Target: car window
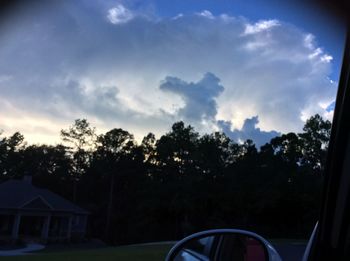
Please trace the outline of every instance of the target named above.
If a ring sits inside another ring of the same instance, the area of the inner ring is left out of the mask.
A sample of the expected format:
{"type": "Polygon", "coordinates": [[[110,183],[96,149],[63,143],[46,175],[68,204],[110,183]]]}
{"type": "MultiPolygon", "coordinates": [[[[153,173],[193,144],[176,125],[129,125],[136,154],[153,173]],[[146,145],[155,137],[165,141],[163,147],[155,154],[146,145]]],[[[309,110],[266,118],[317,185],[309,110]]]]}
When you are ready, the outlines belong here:
{"type": "MultiPolygon", "coordinates": [[[[272,0],[265,4],[248,1],[231,2],[191,1],[164,2],[160,1],[59,1],[5,2],[0,15],[0,232],[4,236],[3,244],[37,242],[54,243],[91,241],[95,239],[112,246],[154,242],[172,242],[198,231],[219,228],[234,228],[254,231],[284,246],[299,243],[303,246],[318,219],[326,160],[344,47],[345,29],[343,18],[327,15],[324,9],[293,2],[278,5],[272,0]]],[[[206,243],[194,245],[190,250],[205,255],[206,243]]]]}

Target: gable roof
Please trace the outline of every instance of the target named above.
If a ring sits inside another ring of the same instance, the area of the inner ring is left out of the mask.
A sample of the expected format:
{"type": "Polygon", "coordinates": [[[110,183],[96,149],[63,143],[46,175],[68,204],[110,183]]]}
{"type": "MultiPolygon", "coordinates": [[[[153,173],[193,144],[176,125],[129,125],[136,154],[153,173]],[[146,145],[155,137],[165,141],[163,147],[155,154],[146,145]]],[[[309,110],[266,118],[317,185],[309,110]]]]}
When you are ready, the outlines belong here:
{"type": "Polygon", "coordinates": [[[53,208],[40,196],[39,196],[35,198],[30,200],[21,206],[22,209],[39,209],[41,210],[45,209],[49,210],[53,210],[53,208]]]}
{"type": "Polygon", "coordinates": [[[35,201],[39,198],[41,200],[41,204],[45,204],[47,206],[42,210],[47,210],[49,206],[50,211],[57,211],[72,212],[78,214],[90,214],[88,212],[69,201],[62,197],[46,189],[38,188],[34,186],[30,182],[23,180],[10,180],[0,184],[0,209],[20,209],[28,207],[28,204],[33,203],[40,203],[35,201]]]}

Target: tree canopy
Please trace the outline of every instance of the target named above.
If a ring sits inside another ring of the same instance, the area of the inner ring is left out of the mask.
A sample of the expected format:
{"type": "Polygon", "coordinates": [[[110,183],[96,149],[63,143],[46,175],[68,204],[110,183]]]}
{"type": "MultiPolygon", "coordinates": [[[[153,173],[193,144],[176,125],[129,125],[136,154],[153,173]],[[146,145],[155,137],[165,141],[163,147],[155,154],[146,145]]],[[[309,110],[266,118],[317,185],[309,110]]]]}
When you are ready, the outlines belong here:
{"type": "Polygon", "coordinates": [[[91,212],[89,219],[89,236],[102,238],[111,243],[117,244],[178,239],[193,232],[213,228],[235,228],[250,229],[268,236],[280,236],[303,237],[308,235],[317,218],[319,200],[323,177],[322,172],[324,167],[331,127],[331,123],[316,115],[307,120],[302,133],[288,133],[272,138],[270,142],[257,149],[252,139],[239,143],[220,132],[200,135],[193,127],[182,122],[175,122],[169,131],[157,139],[154,134],[148,133],[139,145],[131,133],[118,127],[99,135],[86,119],[77,119],[68,129],[60,131],[63,144],[55,145],[27,145],[22,134],[17,132],[7,138],[0,132],[0,181],[21,177],[26,173],[32,174],[34,185],[45,187],[77,203],[91,212]]]}

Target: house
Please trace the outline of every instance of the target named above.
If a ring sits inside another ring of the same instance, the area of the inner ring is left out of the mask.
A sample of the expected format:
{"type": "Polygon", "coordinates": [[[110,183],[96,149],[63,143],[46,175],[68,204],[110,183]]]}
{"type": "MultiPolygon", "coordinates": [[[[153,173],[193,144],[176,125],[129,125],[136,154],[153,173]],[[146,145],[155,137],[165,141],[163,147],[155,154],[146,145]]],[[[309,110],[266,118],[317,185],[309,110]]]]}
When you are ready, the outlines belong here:
{"type": "Polygon", "coordinates": [[[32,185],[31,176],[26,176],[21,180],[10,180],[0,184],[0,240],[15,242],[18,240],[46,242],[58,242],[83,239],[86,232],[87,218],[90,213],[86,211],[60,196],[48,190],[39,188],[32,185]]]}

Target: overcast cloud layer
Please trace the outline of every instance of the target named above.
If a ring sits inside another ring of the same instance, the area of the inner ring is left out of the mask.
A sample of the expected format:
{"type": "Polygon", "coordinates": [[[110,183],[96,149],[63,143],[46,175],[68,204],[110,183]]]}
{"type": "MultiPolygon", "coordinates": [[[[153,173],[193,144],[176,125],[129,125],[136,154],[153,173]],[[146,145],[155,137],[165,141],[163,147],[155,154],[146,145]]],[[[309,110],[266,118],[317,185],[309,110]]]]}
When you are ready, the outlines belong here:
{"type": "Polygon", "coordinates": [[[188,16],[180,14],[175,17],[161,18],[147,11],[133,10],[121,4],[92,4],[88,1],[66,2],[54,6],[24,11],[1,28],[0,65],[0,127],[7,135],[20,130],[30,142],[55,143],[59,137],[59,130],[68,126],[77,118],[86,118],[101,131],[119,126],[133,133],[139,139],[150,131],[160,135],[166,132],[174,121],[183,120],[201,132],[224,131],[237,141],[251,138],[260,145],[281,132],[300,131],[306,119],[317,112],[330,119],[333,111],[328,109],[335,97],[337,83],[329,79],[333,58],[318,45],[314,36],[291,25],[277,20],[253,21],[240,17],[232,17],[225,14],[214,16],[208,9],[188,16]]]}

